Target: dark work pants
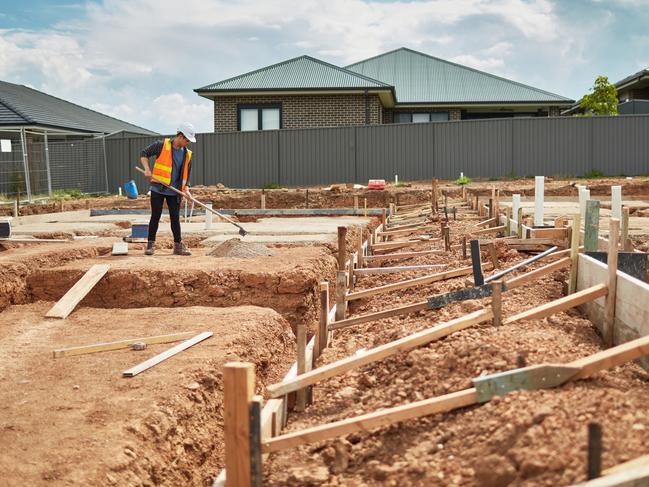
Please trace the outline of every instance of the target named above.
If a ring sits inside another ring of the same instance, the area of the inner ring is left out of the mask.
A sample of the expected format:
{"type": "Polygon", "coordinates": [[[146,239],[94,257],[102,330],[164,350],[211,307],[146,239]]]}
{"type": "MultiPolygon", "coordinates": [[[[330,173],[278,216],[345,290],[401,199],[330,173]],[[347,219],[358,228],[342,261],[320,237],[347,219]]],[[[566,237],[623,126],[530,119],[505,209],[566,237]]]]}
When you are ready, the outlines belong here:
{"type": "Polygon", "coordinates": [[[155,242],[160,219],[162,214],[164,202],[166,201],[169,212],[174,242],[181,243],[180,209],[180,197],[176,195],[164,195],[151,190],[151,218],[149,223],[148,236],[148,242],[155,242]]]}

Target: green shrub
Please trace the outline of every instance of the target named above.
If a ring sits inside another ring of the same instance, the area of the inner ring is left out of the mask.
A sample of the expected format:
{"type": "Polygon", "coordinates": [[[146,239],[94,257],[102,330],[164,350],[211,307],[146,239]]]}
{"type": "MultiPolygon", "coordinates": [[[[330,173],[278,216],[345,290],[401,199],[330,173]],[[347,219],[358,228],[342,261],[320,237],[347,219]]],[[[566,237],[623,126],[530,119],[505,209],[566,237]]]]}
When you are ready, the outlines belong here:
{"type": "Polygon", "coordinates": [[[591,179],[602,178],[605,176],[603,172],[599,170],[595,169],[594,169],[582,175],[582,178],[587,179],[591,179]]]}
{"type": "Polygon", "coordinates": [[[463,186],[463,185],[467,185],[471,183],[471,179],[468,177],[464,175],[462,175],[457,179],[455,180],[455,184],[463,186]]]}
{"type": "Polygon", "coordinates": [[[76,199],[80,199],[89,196],[80,190],[75,188],[73,189],[62,189],[53,191],[52,198],[58,200],[76,199]]]}
{"type": "Polygon", "coordinates": [[[260,189],[268,190],[277,189],[281,189],[281,187],[279,184],[273,183],[268,183],[261,187],[263,188],[260,189]]]}

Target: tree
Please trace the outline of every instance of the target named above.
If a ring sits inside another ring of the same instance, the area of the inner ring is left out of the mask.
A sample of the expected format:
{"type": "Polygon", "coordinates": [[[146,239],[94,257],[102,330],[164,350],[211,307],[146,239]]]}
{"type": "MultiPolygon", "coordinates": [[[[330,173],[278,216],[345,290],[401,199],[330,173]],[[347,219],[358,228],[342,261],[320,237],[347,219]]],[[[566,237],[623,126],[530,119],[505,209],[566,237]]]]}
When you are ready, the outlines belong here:
{"type": "Polygon", "coordinates": [[[617,107],[618,103],[617,91],[614,85],[610,83],[607,77],[599,75],[596,79],[594,84],[589,93],[584,96],[580,102],[580,106],[584,111],[584,115],[590,116],[595,115],[618,115],[618,111],[617,107]]]}

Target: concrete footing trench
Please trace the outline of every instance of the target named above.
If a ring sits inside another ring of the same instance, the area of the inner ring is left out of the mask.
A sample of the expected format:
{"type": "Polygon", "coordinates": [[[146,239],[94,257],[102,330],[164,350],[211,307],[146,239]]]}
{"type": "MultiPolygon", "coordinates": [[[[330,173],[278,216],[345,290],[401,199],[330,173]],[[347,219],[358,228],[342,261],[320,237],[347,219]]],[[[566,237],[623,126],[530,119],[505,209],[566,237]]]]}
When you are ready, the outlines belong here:
{"type": "MultiPolygon", "coordinates": [[[[602,428],[601,476],[624,463],[649,454],[649,374],[645,368],[649,343],[633,344],[648,337],[649,287],[646,281],[618,272],[614,292],[607,266],[577,251],[571,257],[572,215],[580,210],[573,194],[562,186],[547,186],[563,198],[554,215],[546,216],[547,238],[535,227],[512,220],[507,183],[502,183],[501,207],[485,208],[491,184],[463,190],[448,185],[446,220],[441,186],[432,193],[429,185],[403,191],[398,206],[392,193],[371,197],[375,207],[387,214],[287,217],[246,215],[253,243],[268,247],[267,255],[215,253],[223,240],[233,249],[236,231],[207,229],[200,218],[186,228],[192,257],[172,256],[169,234],[162,231],[154,257],[144,257],[142,243],[129,243],[129,256],[112,256],[111,249],[143,215],[103,215],[87,238],[75,240],[89,216],[35,213],[14,225],[15,236],[68,239],[59,243],[0,242],[0,441],[0,471],[3,485],[103,485],[126,486],[181,485],[273,485],[374,486],[566,486],[587,482],[590,423],[602,428]],[[473,389],[476,379],[540,364],[573,365],[607,351],[617,358],[593,372],[551,388],[518,388],[483,401],[379,423],[355,419],[473,389]],[[259,437],[245,451],[242,471],[232,471],[230,460],[241,445],[229,441],[229,394],[223,366],[234,362],[254,365],[253,392],[271,417],[262,412],[259,437]],[[298,378],[376,353],[378,349],[484,310],[489,317],[349,367],[282,394],[273,392],[298,378]],[[502,297],[490,293],[451,299],[478,287],[475,264],[479,254],[484,278],[517,265],[553,245],[559,253],[525,264],[503,277],[502,297]],[[65,300],[90,269],[105,265],[109,267],[63,320],[46,316],[55,304],[65,300]],[[203,332],[214,334],[130,378],[123,373],[203,332]],[[606,293],[616,293],[612,335],[606,293]],[[327,437],[322,430],[342,422],[353,425],[327,437]],[[593,296],[568,307],[559,304],[580,293],[593,296]],[[445,306],[432,308],[424,304],[432,297],[446,296],[445,306]],[[100,349],[78,355],[71,349],[98,344],[100,349]],[[633,349],[618,357],[616,350],[625,344],[633,349]],[[110,345],[128,339],[139,347],[110,345]],[[476,240],[478,253],[471,256],[471,240],[476,240]],[[524,317],[521,313],[538,308],[544,310],[524,317]],[[591,289],[605,283],[603,294],[591,289]],[[394,311],[417,304],[410,312],[394,311]]],[[[200,195],[204,200],[220,198],[230,208],[254,208],[258,192],[219,194],[207,188],[200,195]]],[[[353,196],[312,193],[308,208],[352,207],[353,196]]],[[[277,193],[265,201],[276,208],[304,208],[303,193],[277,193]]],[[[640,229],[629,237],[636,253],[646,251],[649,238],[640,229]]],[[[608,245],[610,214],[602,211],[599,247],[608,245]]],[[[646,217],[637,214],[634,228],[643,229],[646,217]]],[[[125,205],[109,203],[107,211],[125,205]]]]}

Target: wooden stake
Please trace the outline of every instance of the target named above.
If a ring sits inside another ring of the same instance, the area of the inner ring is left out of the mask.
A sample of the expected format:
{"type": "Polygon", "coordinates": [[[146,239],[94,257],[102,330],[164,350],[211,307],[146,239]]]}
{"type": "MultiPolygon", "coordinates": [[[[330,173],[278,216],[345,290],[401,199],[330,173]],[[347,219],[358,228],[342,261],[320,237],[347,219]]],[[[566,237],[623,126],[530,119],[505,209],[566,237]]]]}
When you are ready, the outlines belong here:
{"type": "Polygon", "coordinates": [[[363,239],[363,235],[362,228],[358,238],[357,247],[357,268],[360,268],[359,269],[364,267],[364,260],[363,239]]]}
{"type": "Polygon", "coordinates": [[[320,312],[318,334],[317,356],[320,356],[328,345],[329,317],[329,287],[328,282],[320,282],[320,312]]]}
{"type": "Polygon", "coordinates": [[[518,208],[517,223],[517,238],[523,238],[523,211],[521,207],[518,208]]]}
{"type": "Polygon", "coordinates": [[[354,209],[354,210],[358,210],[359,204],[359,199],[358,195],[354,195],[353,199],[354,209]]]}
{"type": "Polygon", "coordinates": [[[58,302],[47,312],[46,317],[65,319],[104,276],[108,271],[111,266],[98,264],[92,266],[58,302]]]}
{"type": "Polygon", "coordinates": [[[595,422],[590,422],[588,425],[588,457],[587,462],[588,466],[587,471],[587,479],[590,480],[597,478],[601,476],[602,454],[602,429],[600,424],[595,422]]]}
{"type": "MultiPolygon", "coordinates": [[[[306,325],[300,322],[297,326],[297,373],[298,377],[306,372],[306,325]]],[[[299,412],[304,411],[306,407],[307,392],[306,388],[297,390],[296,404],[295,409],[299,412]]]]}
{"type": "Polygon", "coordinates": [[[338,269],[344,271],[346,263],[347,258],[346,249],[346,241],[347,227],[339,226],[337,230],[338,230],[338,269]]]}
{"type": "Polygon", "coordinates": [[[629,209],[626,205],[623,209],[622,220],[621,241],[623,250],[627,252],[634,251],[630,247],[629,232],[629,209]]]}
{"type": "Polygon", "coordinates": [[[493,326],[500,326],[502,323],[502,280],[496,280],[491,283],[492,289],[492,297],[491,304],[493,316],[493,326]]]}
{"type": "Polygon", "coordinates": [[[497,269],[498,267],[498,260],[496,248],[494,243],[490,241],[487,245],[487,247],[493,267],[493,269],[497,269]]]}
{"type": "Polygon", "coordinates": [[[462,250],[463,260],[466,260],[467,258],[467,243],[466,236],[463,236],[462,239],[462,250]]]}
{"type": "Polygon", "coordinates": [[[248,487],[252,485],[251,471],[250,407],[254,393],[255,384],[254,365],[249,363],[232,362],[224,364],[223,375],[224,438],[225,442],[225,464],[227,472],[226,481],[226,487],[248,487]]]}
{"type": "Polygon", "coordinates": [[[438,214],[437,190],[437,179],[432,178],[431,197],[431,209],[434,214],[438,214]]]}
{"type": "Polygon", "coordinates": [[[478,240],[470,240],[471,253],[472,265],[472,270],[474,277],[474,286],[480,286],[484,284],[484,277],[482,271],[482,267],[480,251],[480,245],[478,240]]]}
{"type": "Polygon", "coordinates": [[[386,209],[382,207],[381,220],[382,229],[383,231],[387,230],[386,221],[386,209]]]}
{"type": "Polygon", "coordinates": [[[584,229],[584,247],[586,252],[591,251],[598,251],[599,220],[600,208],[600,202],[597,200],[588,200],[586,203],[586,211],[584,229]]]}
{"type": "Polygon", "coordinates": [[[251,487],[262,487],[263,483],[263,462],[261,445],[262,435],[261,426],[262,396],[254,395],[250,405],[250,427],[250,456],[251,464],[250,468],[251,474],[251,487]]]}
{"type": "Polygon", "coordinates": [[[346,314],[346,282],[347,284],[346,272],[343,270],[339,270],[337,273],[336,286],[336,310],[335,317],[337,321],[344,319],[346,314]]]}
{"type": "Polygon", "coordinates": [[[615,218],[611,218],[609,224],[608,249],[608,256],[607,260],[608,272],[608,292],[605,303],[606,341],[608,347],[614,346],[615,332],[615,310],[617,279],[618,257],[618,244],[620,220],[615,218]]]}
{"type": "Polygon", "coordinates": [[[262,189],[261,198],[261,209],[266,209],[266,197],[264,192],[262,189]]]}
{"type": "Polygon", "coordinates": [[[356,354],[308,372],[291,380],[268,386],[267,390],[272,397],[279,397],[289,393],[314,384],[318,382],[347,372],[365,365],[384,359],[389,356],[421,346],[477,324],[488,321],[492,316],[491,310],[481,310],[437,325],[366,351],[361,354],[356,354]]]}
{"type": "Polygon", "coordinates": [[[367,198],[364,198],[364,217],[367,218],[368,214],[367,198]]]}

